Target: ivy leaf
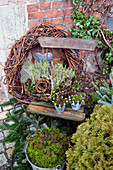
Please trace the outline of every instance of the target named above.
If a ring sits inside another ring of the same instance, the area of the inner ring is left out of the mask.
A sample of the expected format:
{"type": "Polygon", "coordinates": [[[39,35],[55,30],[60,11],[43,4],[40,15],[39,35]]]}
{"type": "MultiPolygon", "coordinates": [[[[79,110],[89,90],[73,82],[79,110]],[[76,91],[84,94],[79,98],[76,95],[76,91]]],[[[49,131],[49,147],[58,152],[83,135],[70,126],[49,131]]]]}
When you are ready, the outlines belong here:
{"type": "Polygon", "coordinates": [[[90,23],[89,21],[87,24],[86,22],[87,27],[89,27],[90,23]]]}

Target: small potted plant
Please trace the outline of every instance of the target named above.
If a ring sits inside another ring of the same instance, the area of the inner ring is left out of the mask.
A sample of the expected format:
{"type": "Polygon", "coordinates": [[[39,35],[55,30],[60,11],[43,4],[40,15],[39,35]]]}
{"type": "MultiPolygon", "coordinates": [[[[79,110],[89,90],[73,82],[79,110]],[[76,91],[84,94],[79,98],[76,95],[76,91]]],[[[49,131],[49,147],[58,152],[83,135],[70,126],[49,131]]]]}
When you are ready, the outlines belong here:
{"type": "Polygon", "coordinates": [[[62,168],[61,168],[64,163],[66,159],[66,157],[65,153],[68,147],[69,143],[69,139],[66,134],[67,133],[62,133],[57,129],[47,128],[43,128],[45,129],[41,129],[35,132],[34,136],[29,138],[28,141],[29,141],[25,150],[26,156],[33,169],[34,170],[51,170],[64,169],[62,168]]]}
{"type": "Polygon", "coordinates": [[[55,99],[54,97],[52,101],[57,112],[61,113],[64,112],[66,104],[66,102],[64,98],[62,97],[64,96],[59,96],[61,97],[57,96],[55,99]]]}
{"type": "Polygon", "coordinates": [[[78,111],[80,108],[83,102],[83,100],[82,96],[78,95],[74,95],[72,98],[71,102],[71,106],[73,110],[78,111]]]}

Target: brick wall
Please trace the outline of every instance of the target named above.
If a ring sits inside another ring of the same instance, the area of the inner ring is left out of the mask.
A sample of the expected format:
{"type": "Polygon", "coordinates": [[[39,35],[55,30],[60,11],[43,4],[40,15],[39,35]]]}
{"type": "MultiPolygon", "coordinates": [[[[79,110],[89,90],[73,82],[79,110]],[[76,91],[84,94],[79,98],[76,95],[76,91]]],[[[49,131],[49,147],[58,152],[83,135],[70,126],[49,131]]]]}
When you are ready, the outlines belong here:
{"type": "Polygon", "coordinates": [[[53,24],[59,28],[66,30],[72,26],[72,21],[70,17],[70,15],[72,12],[73,5],[72,4],[71,0],[67,0],[59,1],[52,0],[49,2],[45,2],[41,4],[31,4],[27,5],[28,18],[29,28],[36,25],[41,23],[45,21],[45,22],[49,22],[49,23],[53,24]]]}
{"type": "MultiPolygon", "coordinates": [[[[63,29],[67,31],[72,25],[72,19],[70,17],[71,12],[72,14],[72,10],[73,6],[71,0],[62,0],[64,1],[58,0],[50,0],[52,1],[41,3],[29,4],[27,5],[28,19],[28,24],[29,28],[30,28],[44,22],[48,22],[54,25],[58,28],[59,28],[63,29]]],[[[50,52],[53,54],[54,64],[58,62],[58,63],[60,62],[62,57],[65,57],[64,53],[62,49],[41,49],[38,47],[36,48],[31,50],[32,57],[33,55],[33,54],[40,51],[41,53],[50,52]]]]}

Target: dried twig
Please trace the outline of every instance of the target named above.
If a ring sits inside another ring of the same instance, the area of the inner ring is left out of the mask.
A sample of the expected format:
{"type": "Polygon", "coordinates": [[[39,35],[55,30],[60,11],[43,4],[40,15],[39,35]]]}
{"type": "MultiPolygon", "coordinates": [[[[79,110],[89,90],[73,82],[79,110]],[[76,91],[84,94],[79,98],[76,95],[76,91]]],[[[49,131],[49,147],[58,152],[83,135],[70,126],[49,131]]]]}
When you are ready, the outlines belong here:
{"type": "Polygon", "coordinates": [[[100,29],[101,34],[107,46],[111,48],[111,49],[113,53],[113,48],[112,47],[107,41],[102,30],[100,29]]]}
{"type": "MultiPolygon", "coordinates": [[[[27,90],[21,81],[21,74],[20,74],[22,66],[24,62],[28,56],[29,52],[32,48],[40,46],[39,42],[38,41],[38,37],[44,36],[49,37],[68,37],[68,33],[66,31],[59,29],[58,29],[54,26],[48,23],[44,23],[34,27],[28,30],[26,34],[19,39],[21,40],[16,41],[11,50],[10,51],[9,56],[5,64],[4,70],[6,75],[6,85],[7,83],[9,93],[20,102],[25,103],[23,102],[28,103],[32,100],[37,100],[48,101],[49,99],[50,94],[34,94],[30,92],[27,91],[27,90]]],[[[66,60],[68,63],[70,67],[70,68],[78,64],[77,59],[78,54],[76,50],[73,54],[71,50],[65,49],[64,50],[64,55],[66,56],[66,60]]]]}

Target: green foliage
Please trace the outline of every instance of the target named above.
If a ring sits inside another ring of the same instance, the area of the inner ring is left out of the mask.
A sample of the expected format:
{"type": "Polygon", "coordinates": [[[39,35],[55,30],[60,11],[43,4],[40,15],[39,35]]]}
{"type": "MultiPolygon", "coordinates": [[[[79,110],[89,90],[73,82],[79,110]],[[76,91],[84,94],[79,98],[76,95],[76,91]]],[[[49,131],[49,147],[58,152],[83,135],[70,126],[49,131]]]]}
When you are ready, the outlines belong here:
{"type": "Polygon", "coordinates": [[[60,104],[62,107],[65,102],[66,104],[66,101],[64,97],[63,100],[60,96],[57,100],[57,97],[53,103],[56,104],[57,108],[60,104]]]}
{"type": "Polygon", "coordinates": [[[72,28],[67,31],[72,32],[72,37],[82,38],[87,39],[98,38],[100,35],[99,29],[101,28],[99,21],[99,18],[92,16],[86,16],[85,13],[84,14],[81,10],[80,13],[77,8],[76,2],[78,3],[82,3],[82,7],[83,6],[86,4],[82,1],[75,0],[74,3],[73,13],[71,15],[72,20],[73,18],[74,23],[72,28]]]}
{"type": "Polygon", "coordinates": [[[72,79],[75,75],[75,71],[74,70],[69,68],[69,66],[67,69],[65,65],[64,68],[62,63],[58,63],[54,65],[53,68],[53,87],[55,88],[61,84],[61,83],[66,81],[66,78],[72,79]]]}
{"type": "Polygon", "coordinates": [[[83,99],[82,98],[80,95],[74,95],[72,99],[72,102],[73,100],[76,105],[79,100],[79,103],[81,103],[83,99]]]}
{"type": "Polygon", "coordinates": [[[87,16],[86,16],[84,12],[82,11],[79,12],[78,3],[81,6],[87,6],[84,4],[86,3],[81,0],[72,0],[74,6],[73,10],[73,14],[72,12],[71,17],[74,23],[73,24],[72,28],[68,28],[70,29],[67,31],[71,32],[71,36],[74,37],[86,39],[94,39],[98,40],[98,46],[99,48],[103,48],[103,53],[102,51],[101,57],[104,64],[105,62],[105,67],[103,69],[103,73],[106,74],[110,71],[110,67],[113,63],[113,55],[112,50],[113,44],[113,40],[111,39],[109,43],[111,44],[111,47],[106,44],[106,42],[102,41],[103,39],[103,35],[106,37],[111,37],[109,36],[113,35],[113,31],[108,30],[102,35],[100,29],[103,29],[101,25],[98,17],[95,17],[91,15],[87,16]]]}
{"type": "Polygon", "coordinates": [[[57,129],[53,129],[50,128],[46,129],[42,129],[35,132],[34,136],[29,138],[29,142],[27,148],[27,150],[28,156],[32,163],[36,165],[37,166],[44,168],[50,168],[54,167],[58,165],[62,165],[64,162],[66,158],[65,152],[67,149],[69,143],[69,139],[66,134],[67,133],[62,133],[57,129]]]}
{"type": "Polygon", "coordinates": [[[42,62],[35,62],[35,64],[34,64],[31,62],[28,63],[28,67],[24,70],[29,74],[29,78],[32,80],[32,84],[36,84],[37,81],[42,77],[44,77],[49,80],[51,79],[50,71],[50,67],[47,60],[44,60],[43,64],[42,62]]]}
{"type": "Polygon", "coordinates": [[[70,147],[66,153],[67,157],[67,170],[74,170],[72,169],[79,170],[90,170],[95,169],[93,170],[108,169],[113,169],[113,106],[104,105],[102,106],[96,105],[90,119],[88,119],[78,127],[77,132],[72,136],[72,140],[73,146],[70,146],[70,147]]]}
{"type": "Polygon", "coordinates": [[[7,130],[9,130],[9,134],[3,141],[3,143],[8,142],[14,142],[14,148],[13,153],[9,161],[10,161],[10,166],[7,167],[7,169],[18,169],[23,168],[23,170],[26,169],[30,169],[28,165],[28,164],[21,162],[25,159],[24,148],[24,147],[26,143],[26,138],[30,135],[34,133],[35,132],[30,129],[30,125],[36,127],[36,125],[35,116],[30,117],[30,116],[26,111],[26,109],[23,105],[23,107],[18,109],[18,108],[15,102],[18,102],[14,99],[11,99],[9,103],[7,103],[8,106],[11,102],[13,106],[13,111],[12,109],[11,113],[6,113],[7,117],[4,122],[2,126],[0,126],[0,129],[7,130]],[[14,164],[16,161],[18,165],[16,167],[14,164]],[[10,125],[10,120],[13,123],[11,124],[10,125]]]}
{"type": "Polygon", "coordinates": [[[58,63],[54,65],[52,65],[53,69],[53,81],[52,78],[50,70],[50,66],[47,61],[42,62],[44,63],[40,62],[39,64],[39,62],[35,62],[35,64],[34,64],[31,62],[28,63],[28,68],[27,66],[26,70],[29,75],[29,78],[32,82],[29,87],[29,82],[26,83],[28,83],[27,87],[30,92],[36,93],[35,86],[37,82],[40,78],[45,78],[51,81],[51,85],[52,83],[53,85],[54,90],[55,88],[59,88],[59,84],[60,85],[65,82],[65,87],[67,82],[68,85],[69,81],[65,81],[68,79],[66,78],[70,79],[74,77],[75,76],[75,72],[74,70],[69,68],[69,66],[67,69],[65,65],[64,68],[62,63],[58,63]]]}
{"type": "Polygon", "coordinates": [[[93,82],[92,83],[92,84],[94,87],[96,91],[96,95],[95,93],[94,96],[97,97],[97,102],[100,104],[106,104],[112,106],[113,102],[113,69],[111,69],[110,77],[111,85],[110,87],[104,79],[103,84],[103,86],[101,86],[98,88],[96,84],[93,82]]]}

